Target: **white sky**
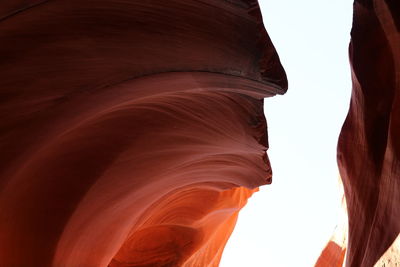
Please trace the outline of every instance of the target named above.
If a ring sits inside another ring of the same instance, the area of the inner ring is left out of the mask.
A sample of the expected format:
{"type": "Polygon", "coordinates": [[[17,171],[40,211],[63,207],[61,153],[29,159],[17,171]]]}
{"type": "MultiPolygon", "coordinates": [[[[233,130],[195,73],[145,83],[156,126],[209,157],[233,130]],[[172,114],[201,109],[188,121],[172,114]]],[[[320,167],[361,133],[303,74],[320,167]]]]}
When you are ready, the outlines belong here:
{"type": "Polygon", "coordinates": [[[338,182],[338,172],[336,162],[336,146],[339,133],[348,109],[351,88],[348,49],[352,17],[352,0],[259,0],[266,28],[277,50],[287,74],[289,82],[289,90],[286,95],[265,99],[265,111],[268,124],[270,150],[268,152],[274,173],[272,185],[265,186],[249,200],[248,204],[239,215],[239,220],[224,252],[220,267],[312,267],[329,239],[337,222],[340,206],[337,194],[338,182]]]}

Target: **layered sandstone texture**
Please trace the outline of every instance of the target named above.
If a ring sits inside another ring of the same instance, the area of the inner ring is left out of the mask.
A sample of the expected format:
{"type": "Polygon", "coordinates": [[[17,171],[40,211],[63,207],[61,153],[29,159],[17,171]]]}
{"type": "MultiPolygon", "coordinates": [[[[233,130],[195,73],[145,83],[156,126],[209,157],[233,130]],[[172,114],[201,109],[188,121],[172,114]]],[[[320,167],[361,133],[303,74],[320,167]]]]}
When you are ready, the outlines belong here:
{"type": "Polygon", "coordinates": [[[400,231],[400,32],[400,2],[396,0],[357,0],[354,4],[354,13],[353,26],[351,34],[350,55],[352,70],[353,88],[350,109],[340,135],[338,147],[338,160],[340,171],[344,186],[349,218],[349,233],[346,260],[346,266],[350,267],[387,266],[399,266],[399,248],[394,242],[400,231]]]}
{"type": "Polygon", "coordinates": [[[287,80],[276,52],[263,26],[258,3],[252,0],[126,0],[56,1],[13,0],[0,2],[0,152],[0,266],[217,266],[225,244],[235,224],[238,212],[257,187],[271,182],[271,171],[266,153],[267,147],[266,121],[263,112],[263,98],[284,93],[287,87],[287,80]]]}

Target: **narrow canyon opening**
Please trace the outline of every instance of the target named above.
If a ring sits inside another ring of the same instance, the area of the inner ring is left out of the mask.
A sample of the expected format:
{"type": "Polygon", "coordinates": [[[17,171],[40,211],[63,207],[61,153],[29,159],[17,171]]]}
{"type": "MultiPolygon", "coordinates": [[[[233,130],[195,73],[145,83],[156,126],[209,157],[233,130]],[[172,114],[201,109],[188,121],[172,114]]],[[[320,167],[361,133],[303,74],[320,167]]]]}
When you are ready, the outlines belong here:
{"type": "Polygon", "coordinates": [[[263,16],[264,24],[277,50],[288,77],[289,89],[285,95],[265,99],[264,108],[268,126],[269,146],[268,154],[270,158],[273,174],[273,181],[271,185],[261,187],[259,192],[253,195],[240,213],[238,222],[226,246],[220,266],[224,267],[241,266],[261,267],[265,266],[284,267],[296,266],[303,267],[313,266],[333,233],[342,213],[340,181],[336,158],[336,148],[340,131],[349,108],[351,89],[351,77],[348,50],[352,20],[353,6],[352,1],[307,0],[301,1],[261,0],[259,2],[263,16]]]}

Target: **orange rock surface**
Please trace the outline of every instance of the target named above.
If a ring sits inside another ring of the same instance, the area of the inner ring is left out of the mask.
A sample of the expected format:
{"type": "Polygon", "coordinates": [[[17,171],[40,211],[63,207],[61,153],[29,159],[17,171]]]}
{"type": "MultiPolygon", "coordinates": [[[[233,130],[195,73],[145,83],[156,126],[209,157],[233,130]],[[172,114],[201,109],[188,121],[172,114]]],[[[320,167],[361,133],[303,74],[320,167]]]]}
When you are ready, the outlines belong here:
{"type": "Polygon", "coordinates": [[[326,266],[335,267],[342,267],[346,251],[346,249],[344,249],[339,245],[333,241],[329,241],[329,242],[322,252],[315,265],[315,267],[328,267],[326,266]]]}
{"type": "MultiPolygon", "coordinates": [[[[352,68],[353,89],[349,113],[343,126],[339,140],[338,151],[338,160],[340,171],[344,186],[349,218],[349,229],[348,246],[346,258],[346,266],[353,267],[361,266],[366,267],[373,266],[389,248],[400,233],[400,33],[400,1],[388,0],[363,1],[357,0],[354,5],[354,13],[353,26],[351,34],[350,57],[352,68]]],[[[394,261],[386,261],[387,266],[398,266],[398,255],[392,254],[394,261]]],[[[392,257],[387,252],[385,257],[392,257]]]]}
{"type": "Polygon", "coordinates": [[[339,176],[338,178],[338,196],[340,200],[341,208],[340,213],[338,217],[338,222],[332,235],[329,241],[321,253],[314,267],[328,267],[326,266],[335,267],[342,267],[344,262],[347,249],[348,227],[348,217],[343,185],[339,176]]]}
{"type": "Polygon", "coordinates": [[[257,2],[250,0],[168,0],[134,1],[130,0],[54,1],[13,0],[0,2],[0,101],[0,266],[217,266],[224,246],[234,226],[239,211],[257,187],[271,181],[271,172],[266,152],[268,146],[262,98],[286,92],[287,81],[275,50],[264,29],[257,2]]]}

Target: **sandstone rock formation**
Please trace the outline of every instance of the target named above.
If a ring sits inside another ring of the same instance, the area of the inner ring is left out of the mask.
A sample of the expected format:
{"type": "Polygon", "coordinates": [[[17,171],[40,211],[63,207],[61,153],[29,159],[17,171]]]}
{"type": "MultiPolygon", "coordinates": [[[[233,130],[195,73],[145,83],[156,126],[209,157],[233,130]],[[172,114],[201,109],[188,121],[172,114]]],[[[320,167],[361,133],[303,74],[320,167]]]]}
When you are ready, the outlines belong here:
{"type": "Polygon", "coordinates": [[[348,217],[343,185],[339,176],[338,178],[338,195],[340,199],[340,203],[341,207],[339,216],[338,217],[338,222],[336,226],[333,234],[329,241],[321,253],[314,267],[342,267],[343,265],[347,249],[348,227],[348,217]]]}
{"type": "MultiPolygon", "coordinates": [[[[380,258],[390,247],[400,232],[400,33],[400,2],[395,0],[356,0],[354,6],[354,20],[351,34],[350,57],[352,68],[353,89],[349,113],[343,126],[338,145],[338,160],[341,176],[343,180],[348,210],[349,222],[349,233],[346,260],[346,266],[353,267],[361,266],[365,267],[374,266],[380,258]]],[[[385,257],[391,257],[389,252],[385,257]]],[[[398,266],[393,264],[385,266],[398,266]]]]}
{"type": "Polygon", "coordinates": [[[257,2],[253,0],[146,0],[102,0],[84,1],[14,0],[0,2],[0,152],[0,266],[217,266],[224,246],[235,224],[238,212],[258,186],[271,182],[271,171],[265,151],[268,147],[262,98],[284,93],[287,87],[286,77],[276,52],[263,26],[257,2]]]}

